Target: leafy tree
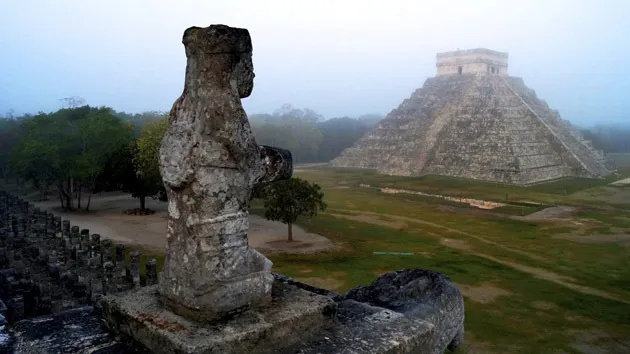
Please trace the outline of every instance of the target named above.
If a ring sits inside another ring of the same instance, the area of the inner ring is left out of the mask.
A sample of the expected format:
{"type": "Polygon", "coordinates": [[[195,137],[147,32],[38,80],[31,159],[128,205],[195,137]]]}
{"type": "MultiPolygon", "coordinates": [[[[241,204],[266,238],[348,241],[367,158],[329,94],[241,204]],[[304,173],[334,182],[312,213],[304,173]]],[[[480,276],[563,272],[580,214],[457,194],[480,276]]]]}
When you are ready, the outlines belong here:
{"type": "Polygon", "coordinates": [[[64,137],[64,133],[60,126],[53,116],[41,113],[29,120],[22,121],[21,128],[22,135],[19,141],[10,153],[9,161],[10,165],[23,179],[32,181],[40,190],[40,199],[43,199],[48,186],[53,183],[59,174],[61,163],[59,146],[64,137]]]}
{"type": "Polygon", "coordinates": [[[307,181],[299,178],[291,178],[287,180],[270,183],[265,185],[261,192],[265,210],[265,217],[269,220],[280,221],[288,225],[288,242],[293,241],[292,226],[300,216],[314,217],[318,211],[324,211],[327,205],[323,200],[324,195],[319,185],[307,181]]]}
{"type": "MultiPolygon", "coordinates": [[[[78,122],[78,129],[77,133],[80,144],[80,152],[77,157],[75,169],[76,171],[75,175],[89,191],[88,200],[85,211],[89,210],[92,194],[94,190],[97,177],[102,173],[109,158],[123,147],[128,145],[132,140],[132,125],[124,123],[121,119],[113,115],[111,110],[107,109],[99,109],[89,113],[86,118],[78,122]]],[[[80,202],[80,192],[78,199],[80,202]]]]}
{"type": "Polygon", "coordinates": [[[20,141],[21,132],[20,123],[17,119],[9,118],[2,118],[0,121],[0,178],[4,178],[5,182],[10,176],[14,175],[10,165],[11,151],[17,146],[20,141]]]}
{"type": "MultiPolygon", "coordinates": [[[[132,139],[131,128],[120,119],[114,116],[111,109],[106,107],[99,108],[87,106],[64,108],[50,114],[41,113],[31,118],[20,120],[18,142],[11,148],[10,165],[17,174],[24,179],[29,180],[40,189],[40,198],[44,198],[50,185],[56,185],[62,206],[66,210],[73,210],[73,197],[77,196],[77,206],[80,207],[81,191],[86,188],[90,193],[86,210],[88,210],[97,175],[101,174],[108,157],[132,139]]],[[[73,106],[80,100],[72,98],[68,106],[73,106]]]]}
{"type": "Polygon", "coordinates": [[[134,164],[137,178],[129,187],[133,197],[140,199],[140,206],[141,210],[145,210],[145,205],[146,197],[159,198],[164,198],[163,193],[164,189],[159,169],[159,149],[168,125],[166,117],[161,120],[149,123],[143,127],[134,149],[133,164],[134,164]]]}
{"type": "Polygon", "coordinates": [[[115,115],[120,118],[124,121],[132,124],[135,138],[139,137],[142,129],[147,124],[158,121],[164,118],[168,113],[157,111],[148,111],[141,113],[131,114],[123,112],[114,112],[115,115]]]}

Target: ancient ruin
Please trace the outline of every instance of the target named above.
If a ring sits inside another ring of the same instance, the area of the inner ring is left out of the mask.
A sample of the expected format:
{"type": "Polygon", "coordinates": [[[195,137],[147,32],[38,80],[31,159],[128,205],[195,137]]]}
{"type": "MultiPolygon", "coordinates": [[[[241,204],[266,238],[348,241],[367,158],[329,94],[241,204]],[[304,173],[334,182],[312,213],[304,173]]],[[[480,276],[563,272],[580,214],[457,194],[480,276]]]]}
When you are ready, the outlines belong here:
{"type": "Polygon", "coordinates": [[[612,168],[602,152],[596,149],[569,122],[562,119],[557,111],[550,109],[546,102],[538,98],[535,92],[527,87],[521,78],[508,76],[508,54],[485,49],[471,49],[437,54],[437,75],[426,80],[422,88],[417,90],[356,143],[331,162],[333,166],[374,169],[384,174],[406,176],[433,174],[521,185],[528,185],[573,176],[577,177],[600,178],[612,173],[612,168]]]}
{"type": "Polygon", "coordinates": [[[147,261],[145,276],[139,273],[140,255],[111,244],[51,215],[34,210],[31,205],[5,193],[0,195],[0,265],[1,297],[11,299],[5,307],[0,300],[0,314],[31,315],[13,324],[9,331],[0,325],[0,352],[181,353],[333,354],[338,353],[439,353],[460,348],[464,334],[464,304],[462,294],[447,276],[428,270],[408,269],[385,273],[368,286],[357,287],[343,296],[271,273],[271,262],[247,244],[249,198],[254,184],[289,178],[292,173],[291,154],[286,150],[256,145],[240,100],[251,93],[253,85],[252,50],[248,30],[216,25],[205,28],[194,27],[185,31],[183,40],[188,60],[184,92],[174,105],[169,118],[169,126],[160,150],[160,168],[169,198],[169,213],[166,258],[162,273],[157,277],[155,260],[147,261]],[[50,284],[55,291],[44,291],[48,272],[56,280],[60,275],[63,285],[50,284]],[[34,266],[32,273],[25,265],[25,261],[34,266]]]}
{"type": "Polygon", "coordinates": [[[256,250],[248,246],[247,234],[250,196],[254,184],[289,178],[292,173],[291,154],[286,150],[257,146],[240,99],[250,96],[253,86],[252,44],[247,30],[230,28],[225,26],[215,26],[205,29],[192,27],[185,32],[183,40],[188,58],[184,93],[175,103],[169,116],[169,125],[160,150],[160,168],[167,192],[169,207],[166,260],[160,282],[160,289],[168,308],[181,315],[212,319],[247,306],[263,305],[271,301],[271,262],[256,250]]]}

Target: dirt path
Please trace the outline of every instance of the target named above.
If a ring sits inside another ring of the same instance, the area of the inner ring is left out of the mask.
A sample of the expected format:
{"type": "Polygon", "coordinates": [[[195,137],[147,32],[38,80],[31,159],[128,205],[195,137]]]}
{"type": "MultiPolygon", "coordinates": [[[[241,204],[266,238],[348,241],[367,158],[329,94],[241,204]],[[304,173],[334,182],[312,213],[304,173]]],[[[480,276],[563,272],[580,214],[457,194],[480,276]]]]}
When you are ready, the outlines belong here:
{"type": "Polygon", "coordinates": [[[576,207],[564,206],[559,206],[553,207],[546,208],[537,212],[524,216],[518,216],[514,219],[521,220],[541,221],[554,220],[564,220],[569,218],[575,214],[580,210],[576,207]]]}
{"type": "MultiPolygon", "coordinates": [[[[439,242],[446,246],[472,253],[478,256],[534,276],[540,279],[546,280],[563,286],[575,291],[585,294],[593,295],[608,299],[630,304],[630,301],[611,293],[573,283],[574,279],[550,271],[545,269],[528,266],[523,265],[515,262],[502,260],[486,254],[475,251],[471,244],[461,240],[455,240],[444,238],[439,242]]],[[[542,257],[501,245],[479,236],[470,234],[462,231],[438,224],[418,219],[398,216],[395,215],[364,212],[357,213],[352,210],[345,210],[336,209],[337,211],[350,212],[355,212],[355,215],[350,215],[330,213],[329,214],[336,217],[365,222],[379,225],[383,225],[384,221],[377,218],[381,216],[395,220],[405,221],[437,227],[487,243],[507,251],[525,255],[534,259],[542,259],[542,257]]]]}
{"type": "MultiPolygon", "coordinates": [[[[597,289],[572,283],[573,279],[569,277],[557,274],[553,272],[540,268],[532,267],[523,265],[513,262],[501,260],[489,255],[475,251],[469,248],[465,250],[478,256],[489,260],[532,275],[537,278],[553,282],[578,292],[585,294],[593,295],[612,300],[625,303],[630,305],[630,301],[616,295],[597,289]]],[[[455,248],[451,243],[442,241],[441,244],[455,248]]]]}
{"type": "Polygon", "coordinates": [[[412,218],[394,215],[369,212],[361,212],[357,213],[355,210],[347,209],[334,209],[338,211],[354,213],[356,215],[351,215],[328,213],[332,216],[366,222],[375,224],[384,225],[385,221],[377,219],[381,216],[395,220],[422,224],[442,229],[465,236],[496,247],[540,261],[544,261],[544,258],[528,252],[516,249],[503,245],[479,236],[475,235],[443,225],[423,220],[412,218]],[[357,219],[362,218],[363,220],[357,219]]]}
{"type": "Polygon", "coordinates": [[[630,178],[626,178],[624,179],[623,179],[610,183],[610,185],[617,186],[630,186],[630,178]]]}
{"type": "MultiPolygon", "coordinates": [[[[140,205],[138,200],[133,198],[129,194],[114,193],[104,193],[93,197],[91,207],[94,211],[90,212],[79,211],[71,213],[60,211],[58,200],[39,202],[33,202],[36,207],[51,211],[65,219],[71,220],[72,225],[77,225],[83,229],[89,229],[91,233],[97,233],[106,238],[128,244],[138,245],[154,251],[163,252],[166,246],[166,239],[167,203],[147,199],[147,207],[157,211],[152,215],[140,216],[123,214],[124,210],[136,208],[140,205]]],[[[248,237],[250,246],[262,251],[298,253],[309,253],[325,251],[335,247],[330,240],[323,236],[307,232],[299,226],[293,226],[293,234],[294,242],[287,242],[287,226],[281,223],[269,221],[257,215],[250,215],[250,226],[248,237]]]]}

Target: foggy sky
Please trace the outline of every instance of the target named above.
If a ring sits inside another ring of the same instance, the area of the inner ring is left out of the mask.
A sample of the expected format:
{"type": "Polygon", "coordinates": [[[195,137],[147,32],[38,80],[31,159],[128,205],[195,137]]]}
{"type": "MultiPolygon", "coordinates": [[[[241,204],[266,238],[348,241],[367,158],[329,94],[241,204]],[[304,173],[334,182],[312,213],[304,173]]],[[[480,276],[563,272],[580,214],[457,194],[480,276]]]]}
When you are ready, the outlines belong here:
{"type": "Polygon", "coordinates": [[[509,75],[520,77],[566,119],[578,124],[590,125],[600,122],[623,122],[630,117],[630,23],[627,19],[630,9],[630,0],[601,0],[493,1],[313,0],[274,1],[270,0],[208,0],[204,1],[114,0],[0,0],[0,115],[12,108],[17,114],[60,109],[60,97],[81,96],[91,105],[105,105],[128,112],[169,109],[183,89],[185,56],[181,38],[185,28],[219,23],[249,29],[254,47],[253,59],[256,76],[253,94],[243,102],[249,114],[271,112],[286,102],[300,108],[311,108],[328,118],[373,113],[387,114],[435,73],[435,52],[481,47],[509,52],[509,75]]]}

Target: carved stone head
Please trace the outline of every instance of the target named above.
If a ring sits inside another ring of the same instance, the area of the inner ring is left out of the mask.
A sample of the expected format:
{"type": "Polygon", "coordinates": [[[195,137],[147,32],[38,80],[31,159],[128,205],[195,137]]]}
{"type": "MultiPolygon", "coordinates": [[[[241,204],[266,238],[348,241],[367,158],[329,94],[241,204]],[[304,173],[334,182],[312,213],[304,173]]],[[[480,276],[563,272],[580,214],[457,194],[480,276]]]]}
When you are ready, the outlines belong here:
{"type": "Polygon", "coordinates": [[[240,59],[237,63],[232,74],[231,82],[234,87],[238,90],[240,98],[244,98],[249,97],[253,89],[253,84],[255,75],[253,70],[252,53],[251,52],[247,53],[240,53],[240,59]]]}
{"type": "Polygon", "coordinates": [[[183,41],[190,66],[191,60],[194,64],[192,69],[215,73],[214,77],[220,77],[225,73],[229,82],[239,94],[240,98],[248,97],[253,89],[253,81],[254,77],[252,57],[252,43],[248,30],[221,25],[212,25],[206,28],[194,27],[189,28],[184,32],[183,41]]]}

